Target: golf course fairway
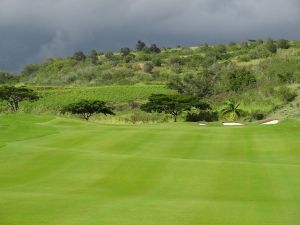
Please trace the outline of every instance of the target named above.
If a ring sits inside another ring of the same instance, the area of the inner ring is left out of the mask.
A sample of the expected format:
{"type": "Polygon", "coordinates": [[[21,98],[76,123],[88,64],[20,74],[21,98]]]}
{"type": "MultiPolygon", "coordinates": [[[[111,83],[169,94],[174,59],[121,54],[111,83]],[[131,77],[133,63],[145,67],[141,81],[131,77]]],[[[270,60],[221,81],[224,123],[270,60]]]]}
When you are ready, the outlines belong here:
{"type": "Polygon", "coordinates": [[[206,126],[201,128],[198,124],[176,123],[149,125],[105,125],[73,119],[50,116],[37,116],[17,114],[0,116],[0,225],[300,225],[300,122],[295,120],[286,120],[277,125],[266,126],[254,125],[239,127],[206,126]]]}

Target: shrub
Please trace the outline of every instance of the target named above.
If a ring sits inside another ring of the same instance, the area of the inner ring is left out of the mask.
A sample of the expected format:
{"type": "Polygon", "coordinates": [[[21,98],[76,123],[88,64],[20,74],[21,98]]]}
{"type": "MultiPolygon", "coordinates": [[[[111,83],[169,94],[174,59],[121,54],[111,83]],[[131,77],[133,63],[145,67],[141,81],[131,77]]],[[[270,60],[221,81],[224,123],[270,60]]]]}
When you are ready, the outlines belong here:
{"type": "Polygon", "coordinates": [[[143,67],[144,72],[149,73],[151,73],[152,72],[154,67],[152,63],[153,62],[146,62],[143,67]]]}
{"type": "Polygon", "coordinates": [[[139,40],[136,45],[136,50],[138,51],[142,51],[146,46],[146,44],[140,40],[139,40]]]}
{"type": "Polygon", "coordinates": [[[278,89],[278,94],[280,98],[286,102],[290,102],[294,100],[297,96],[296,92],[292,91],[288,88],[284,86],[282,87],[280,87],[279,91],[278,89]]]}
{"type": "Polygon", "coordinates": [[[284,39],[280,39],[278,42],[278,48],[284,49],[288,49],[290,47],[289,42],[289,41],[284,39]]]}
{"type": "Polygon", "coordinates": [[[121,48],[121,50],[120,51],[123,56],[128,56],[130,54],[131,50],[129,48],[125,47],[126,48],[121,48]]]}
{"type": "Polygon", "coordinates": [[[157,57],[155,57],[152,59],[152,64],[153,62],[154,66],[160,67],[162,65],[162,61],[161,58],[157,57]]]}
{"type": "Polygon", "coordinates": [[[106,52],[105,54],[105,58],[112,61],[116,59],[113,53],[114,52],[106,52]]]}
{"type": "Polygon", "coordinates": [[[250,115],[251,119],[257,120],[261,120],[265,119],[266,115],[264,113],[258,112],[252,112],[250,115]]]}
{"type": "Polygon", "coordinates": [[[226,53],[227,51],[227,50],[226,46],[221,44],[221,45],[216,46],[216,51],[220,53],[226,53]]]}
{"type": "Polygon", "coordinates": [[[74,54],[72,58],[77,61],[85,61],[86,57],[86,55],[81,51],[79,51],[75,53],[74,54]]]}
{"type": "Polygon", "coordinates": [[[229,88],[231,91],[238,92],[243,90],[248,87],[253,87],[256,83],[256,79],[253,73],[250,71],[244,68],[241,69],[237,68],[238,69],[233,69],[228,72],[227,77],[229,84],[229,88]]]}
{"type": "Polygon", "coordinates": [[[212,111],[201,111],[198,113],[188,113],[186,117],[186,121],[189,122],[197,122],[202,121],[209,122],[218,121],[219,117],[219,116],[218,112],[212,111]]]}
{"type": "Polygon", "coordinates": [[[149,48],[149,51],[152,53],[160,53],[161,52],[160,48],[158,48],[156,44],[152,44],[149,48]]]}
{"type": "Polygon", "coordinates": [[[277,51],[277,47],[273,40],[272,39],[268,39],[266,43],[266,48],[272,53],[276,53],[277,51]]]}
{"type": "Polygon", "coordinates": [[[6,72],[1,72],[0,70],[0,84],[6,84],[15,83],[18,79],[19,78],[11,74],[6,72]]]}
{"type": "Polygon", "coordinates": [[[280,82],[283,83],[291,84],[295,82],[296,80],[294,74],[289,72],[287,72],[283,73],[277,74],[278,77],[280,82]]]}

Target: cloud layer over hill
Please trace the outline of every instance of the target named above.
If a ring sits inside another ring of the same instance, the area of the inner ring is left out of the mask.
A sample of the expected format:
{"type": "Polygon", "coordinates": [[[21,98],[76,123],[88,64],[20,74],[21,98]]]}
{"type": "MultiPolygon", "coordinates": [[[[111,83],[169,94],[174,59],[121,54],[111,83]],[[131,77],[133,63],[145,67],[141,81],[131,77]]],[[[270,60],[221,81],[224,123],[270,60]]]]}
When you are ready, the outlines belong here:
{"type": "Polygon", "coordinates": [[[94,48],[104,50],[113,50],[126,46],[133,47],[137,40],[141,39],[149,43],[172,46],[177,44],[188,45],[200,44],[205,42],[214,43],[271,37],[296,39],[300,39],[300,4],[299,0],[192,0],[186,1],[176,0],[56,0],[0,0],[0,70],[9,70],[16,71],[21,69],[25,64],[39,61],[50,57],[63,56],[70,54],[77,50],[89,51],[94,48]]]}

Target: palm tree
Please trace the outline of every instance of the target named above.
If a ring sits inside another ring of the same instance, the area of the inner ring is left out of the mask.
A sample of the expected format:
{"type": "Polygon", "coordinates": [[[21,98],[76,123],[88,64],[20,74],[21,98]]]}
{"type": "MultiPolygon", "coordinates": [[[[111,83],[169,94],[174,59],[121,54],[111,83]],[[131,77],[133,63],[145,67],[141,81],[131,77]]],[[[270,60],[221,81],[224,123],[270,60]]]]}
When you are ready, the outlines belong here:
{"type": "Polygon", "coordinates": [[[221,111],[221,112],[223,116],[233,120],[238,119],[241,115],[243,111],[244,110],[239,109],[240,104],[237,103],[233,101],[228,101],[225,106],[221,111]]]}

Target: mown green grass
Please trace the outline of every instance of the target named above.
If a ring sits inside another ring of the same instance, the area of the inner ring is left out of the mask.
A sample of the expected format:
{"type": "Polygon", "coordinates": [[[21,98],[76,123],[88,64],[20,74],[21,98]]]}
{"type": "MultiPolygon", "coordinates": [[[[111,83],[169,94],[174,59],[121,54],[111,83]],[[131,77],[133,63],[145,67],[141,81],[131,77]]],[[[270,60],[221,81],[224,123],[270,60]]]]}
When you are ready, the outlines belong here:
{"type": "Polygon", "coordinates": [[[184,123],[134,126],[124,125],[102,125],[64,118],[40,117],[19,114],[0,116],[0,225],[11,225],[170,225],[298,225],[300,220],[300,149],[300,122],[295,120],[285,121],[275,126],[267,126],[255,125],[243,127],[224,127],[216,126],[200,127],[196,124],[184,123]]]}

